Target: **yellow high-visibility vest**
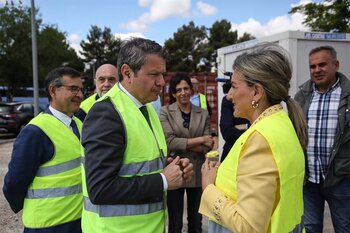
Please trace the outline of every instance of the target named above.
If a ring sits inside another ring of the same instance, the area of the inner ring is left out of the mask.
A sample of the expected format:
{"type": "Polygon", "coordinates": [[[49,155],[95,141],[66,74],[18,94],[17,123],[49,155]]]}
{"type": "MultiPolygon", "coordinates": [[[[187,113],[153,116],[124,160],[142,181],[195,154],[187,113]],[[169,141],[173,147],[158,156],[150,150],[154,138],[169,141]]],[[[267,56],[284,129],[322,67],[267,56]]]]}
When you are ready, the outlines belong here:
{"type": "Polygon", "coordinates": [[[97,93],[96,93],[92,95],[87,98],[81,103],[80,108],[87,114],[89,110],[90,110],[92,106],[96,101],[96,99],[97,93]]]}
{"type": "MultiPolygon", "coordinates": [[[[161,125],[157,114],[151,105],[147,103],[147,108],[152,126],[151,130],[145,118],[132,100],[115,84],[110,91],[98,100],[98,101],[110,98],[123,121],[127,136],[126,147],[124,154],[123,163],[118,175],[122,177],[130,177],[147,175],[161,172],[165,164],[165,159],[164,155],[167,155],[167,146],[161,125]]],[[[82,228],[84,233],[106,233],[113,232],[124,233],[131,232],[162,233],[165,231],[165,225],[166,217],[164,201],[153,203],[138,204],[98,205],[92,204],[87,194],[85,179],[83,181],[84,208],[82,219],[82,228]]],[[[84,168],[81,174],[85,177],[84,168]]]]}
{"type": "MultiPolygon", "coordinates": [[[[54,226],[73,221],[81,218],[83,203],[81,172],[81,158],[80,141],[71,130],[53,115],[45,113],[41,113],[36,117],[32,119],[29,123],[37,126],[49,137],[55,148],[55,153],[52,159],[40,166],[34,179],[28,188],[28,192],[24,201],[23,213],[22,217],[24,226],[31,228],[41,228],[54,226]]],[[[81,132],[82,124],[78,118],[74,117],[76,123],[79,131],[81,132]]]]}
{"type": "Polygon", "coordinates": [[[199,93],[200,107],[207,110],[207,103],[206,96],[203,94],[199,93]]]}
{"type": "MultiPolygon", "coordinates": [[[[252,132],[258,131],[266,140],[269,144],[279,172],[280,186],[279,195],[280,193],[280,199],[273,213],[270,221],[271,227],[270,233],[292,232],[299,233],[304,231],[302,222],[303,214],[303,184],[305,167],[304,160],[303,151],[291,121],[285,111],[281,110],[276,113],[266,117],[249,128],[235,143],[233,147],[219,168],[217,174],[215,185],[227,195],[230,199],[237,200],[237,171],[239,164],[240,152],[252,132]]],[[[214,218],[209,224],[210,232],[231,232],[225,227],[216,223],[214,218]]]]}

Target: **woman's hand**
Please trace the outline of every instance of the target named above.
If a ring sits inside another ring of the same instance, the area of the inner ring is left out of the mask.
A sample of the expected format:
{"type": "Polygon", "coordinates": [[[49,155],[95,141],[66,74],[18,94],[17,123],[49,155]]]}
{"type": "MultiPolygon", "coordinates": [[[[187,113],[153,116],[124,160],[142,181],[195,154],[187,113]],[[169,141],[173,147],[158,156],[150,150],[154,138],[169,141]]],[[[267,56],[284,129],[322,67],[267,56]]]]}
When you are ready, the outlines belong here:
{"type": "Polygon", "coordinates": [[[204,191],[205,188],[210,184],[214,184],[215,182],[217,171],[218,168],[220,164],[220,162],[208,161],[210,160],[206,159],[202,166],[201,172],[202,174],[202,190],[204,191]]]}
{"type": "Polygon", "coordinates": [[[212,136],[208,135],[204,135],[206,136],[202,136],[203,142],[202,144],[210,148],[211,149],[213,145],[214,141],[212,136]]]}

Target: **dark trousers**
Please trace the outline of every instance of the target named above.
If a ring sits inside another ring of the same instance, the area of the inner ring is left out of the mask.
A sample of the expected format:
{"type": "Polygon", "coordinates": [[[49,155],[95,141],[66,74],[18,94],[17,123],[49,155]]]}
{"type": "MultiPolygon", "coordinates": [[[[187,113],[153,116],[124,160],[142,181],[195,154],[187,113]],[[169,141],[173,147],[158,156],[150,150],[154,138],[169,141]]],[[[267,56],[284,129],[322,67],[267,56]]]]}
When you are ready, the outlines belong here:
{"type": "Polygon", "coordinates": [[[187,200],[187,213],[188,229],[188,233],[202,233],[202,215],[198,213],[202,191],[201,187],[197,188],[183,188],[172,190],[167,192],[167,202],[169,222],[168,227],[168,233],[182,233],[183,221],[184,197],[184,193],[186,190],[187,200]]]}
{"type": "Polygon", "coordinates": [[[304,195],[304,214],[305,228],[307,233],[323,233],[323,226],[324,210],[325,202],[326,200],[329,206],[334,229],[336,233],[350,233],[350,180],[344,179],[339,183],[331,187],[325,188],[323,187],[323,183],[317,184],[307,181],[304,187],[303,193],[304,195]]]}

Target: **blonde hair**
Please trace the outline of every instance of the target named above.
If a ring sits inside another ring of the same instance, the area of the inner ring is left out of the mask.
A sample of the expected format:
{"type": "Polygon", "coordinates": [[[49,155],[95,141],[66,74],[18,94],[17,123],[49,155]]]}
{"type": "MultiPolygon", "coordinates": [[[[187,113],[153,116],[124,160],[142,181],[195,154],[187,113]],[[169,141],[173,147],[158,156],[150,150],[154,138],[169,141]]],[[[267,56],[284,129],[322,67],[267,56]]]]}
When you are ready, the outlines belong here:
{"type": "Polygon", "coordinates": [[[280,46],[274,43],[263,43],[256,46],[252,51],[243,53],[237,57],[233,65],[233,70],[239,71],[249,86],[256,84],[260,84],[264,89],[266,93],[268,103],[270,106],[281,103],[283,101],[287,104],[288,114],[292,122],[300,142],[303,148],[306,148],[308,141],[307,125],[306,120],[298,103],[289,96],[290,81],[292,77],[292,66],[290,60],[290,56],[288,52],[280,46]]]}

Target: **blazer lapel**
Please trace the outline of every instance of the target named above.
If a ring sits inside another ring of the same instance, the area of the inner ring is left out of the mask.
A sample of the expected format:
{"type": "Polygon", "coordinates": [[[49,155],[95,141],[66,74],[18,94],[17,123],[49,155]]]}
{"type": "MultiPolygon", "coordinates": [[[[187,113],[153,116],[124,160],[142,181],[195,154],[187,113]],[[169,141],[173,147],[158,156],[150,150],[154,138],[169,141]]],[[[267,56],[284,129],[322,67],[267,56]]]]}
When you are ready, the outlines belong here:
{"type": "Polygon", "coordinates": [[[181,111],[178,106],[177,103],[172,103],[174,104],[169,105],[169,112],[172,116],[174,120],[175,124],[178,127],[174,128],[174,131],[177,131],[181,133],[178,135],[183,135],[187,137],[191,137],[190,136],[189,130],[183,127],[183,121],[184,121],[182,117],[181,111]]]}
{"type": "Polygon", "coordinates": [[[201,133],[197,131],[200,129],[202,129],[202,127],[200,127],[200,125],[202,121],[202,117],[203,117],[201,108],[196,106],[192,104],[191,105],[191,114],[190,125],[189,129],[190,137],[196,137],[196,136],[201,134],[201,133]]]}

